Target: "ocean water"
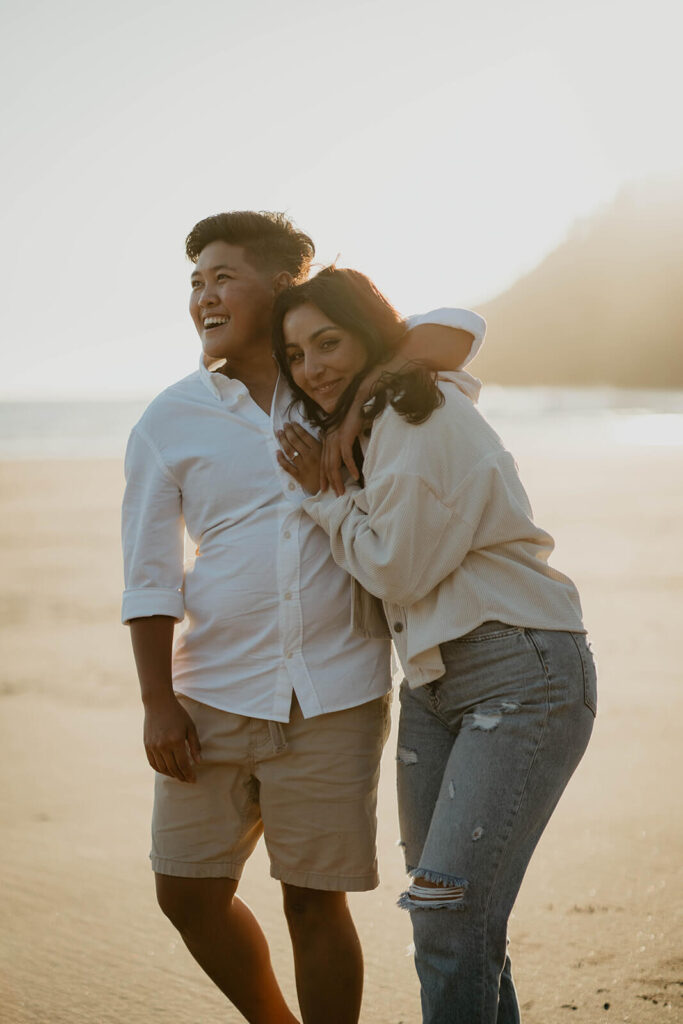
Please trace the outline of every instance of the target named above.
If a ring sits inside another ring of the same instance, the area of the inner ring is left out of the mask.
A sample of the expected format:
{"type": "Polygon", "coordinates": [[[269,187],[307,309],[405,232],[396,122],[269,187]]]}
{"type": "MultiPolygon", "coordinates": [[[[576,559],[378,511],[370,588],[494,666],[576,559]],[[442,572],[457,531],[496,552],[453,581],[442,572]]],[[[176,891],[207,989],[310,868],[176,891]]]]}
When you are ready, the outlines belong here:
{"type": "Polygon", "coordinates": [[[518,449],[527,452],[566,449],[579,450],[588,457],[598,456],[607,449],[634,447],[683,447],[683,390],[665,391],[645,389],[589,388],[521,388],[489,386],[482,389],[479,407],[513,452],[518,449]]]}
{"type": "MultiPolygon", "coordinates": [[[[523,388],[488,386],[483,389],[479,407],[513,452],[541,452],[567,448],[584,452],[587,457],[596,456],[608,449],[625,449],[629,447],[683,447],[683,391],[626,390],[606,388],[523,388]]],[[[120,458],[123,454],[128,434],[147,404],[147,399],[136,400],[55,402],[0,402],[0,459],[120,458]]]]}

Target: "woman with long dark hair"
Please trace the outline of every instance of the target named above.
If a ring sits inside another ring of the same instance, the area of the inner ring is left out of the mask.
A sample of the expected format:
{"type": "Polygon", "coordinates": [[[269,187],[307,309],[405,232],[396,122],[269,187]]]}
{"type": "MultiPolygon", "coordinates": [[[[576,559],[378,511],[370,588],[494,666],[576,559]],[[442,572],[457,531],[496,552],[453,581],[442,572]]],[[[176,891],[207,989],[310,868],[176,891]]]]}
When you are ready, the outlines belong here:
{"type": "Polygon", "coordinates": [[[381,375],[403,329],[401,318],[365,276],[354,271],[330,268],[280,296],[275,308],[274,353],[312,425],[326,429],[340,421],[353,402],[359,379],[372,368],[378,370],[374,393],[364,406],[363,475],[341,495],[319,489],[320,444],[300,426],[289,424],[282,435],[281,464],[311,493],[303,507],[329,534],[334,559],[357,580],[354,612],[358,630],[389,629],[404,669],[397,760],[401,838],[411,885],[398,902],[411,912],[425,1024],[510,1024],[521,1020],[507,953],[507,921],[534,848],[589,741],[596,708],[596,676],[574,583],[547,563],[554,541],[535,524],[513,457],[474,406],[480,383],[462,371],[436,377],[417,365],[400,374],[381,375]]]}

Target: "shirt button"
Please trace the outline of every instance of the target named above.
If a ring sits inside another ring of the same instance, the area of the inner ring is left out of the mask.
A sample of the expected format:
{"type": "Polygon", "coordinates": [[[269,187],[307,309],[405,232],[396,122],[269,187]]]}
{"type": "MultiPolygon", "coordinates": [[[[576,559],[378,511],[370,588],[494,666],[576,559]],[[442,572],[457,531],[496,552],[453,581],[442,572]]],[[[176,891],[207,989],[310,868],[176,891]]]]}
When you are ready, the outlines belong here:
{"type": "Polygon", "coordinates": [[[285,530],[283,534],[283,537],[286,539],[290,539],[291,535],[290,531],[289,530],[285,530]]]}
{"type": "Polygon", "coordinates": [[[291,491],[295,490],[296,485],[292,482],[291,481],[288,485],[288,489],[291,491]]]}
{"type": "Polygon", "coordinates": [[[393,626],[394,632],[399,633],[403,632],[403,624],[400,622],[395,622],[393,626]]]}
{"type": "Polygon", "coordinates": [[[286,659],[291,659],[293,656],[292,652],[288,652],[286,656],[288,658],[286,659]]]}
{"type": "Polygon", "coordinates": [[[286,592],[284,596],[285,600],[291,600],[292,594],[291,596],[291,592],[286,592]]]}

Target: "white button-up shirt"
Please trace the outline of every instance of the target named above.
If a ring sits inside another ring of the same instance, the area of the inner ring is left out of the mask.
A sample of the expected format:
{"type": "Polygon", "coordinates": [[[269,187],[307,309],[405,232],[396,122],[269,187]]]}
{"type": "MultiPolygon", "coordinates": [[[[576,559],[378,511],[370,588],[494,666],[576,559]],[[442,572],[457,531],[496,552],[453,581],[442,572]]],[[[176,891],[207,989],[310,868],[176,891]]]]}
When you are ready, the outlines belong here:
{"type": "MultiPolygon", "coordinates": [[[[124,586],[122,620],[163,614],[185,622],[173,650],[173,683],[175,691],[219,709],[262,719],[287,722],[294,692],[306,718],[359,705],[387,693],[391,684],[388,640],[357,636],[351,629],[351,590],[349,578],[332,560],[328,536],[301,508],[306,494],[278,464],[276,432],[288,418],[303,421],[283,380],[277,384],[269,417],[251,398],[243,382],[209,371],[201,360],[199,370],[164,391],[151,403],[130,435],[125,462],[127,484],[123,507],[124,586]],[[197,550],[194,559],[184,563],[184,529],[197,550]]],[[[482,343],[486,326],[478,315],[462,310],[439,310],[408,322],[433,322],[463,328],[475,334],[469,361],[482,343]]]]}

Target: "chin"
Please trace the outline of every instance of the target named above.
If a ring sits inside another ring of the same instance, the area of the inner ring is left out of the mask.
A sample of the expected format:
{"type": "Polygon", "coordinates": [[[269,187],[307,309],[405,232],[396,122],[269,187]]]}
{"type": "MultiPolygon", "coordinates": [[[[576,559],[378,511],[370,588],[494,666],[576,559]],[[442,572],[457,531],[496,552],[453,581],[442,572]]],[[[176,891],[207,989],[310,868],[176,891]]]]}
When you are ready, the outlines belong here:
{"type": "Polygon", "coordinates": [[[211,338],[205,341],[202,337],[202,347],[205,355],[211,359],[217,360],[229,358],[230,354],[230,344],[222,343],[217,339],[212,341],[211,338]]]}
{"type": "Polygon", "coordinates": [[[202,346],[204,354],[210,359],[217,360],[226,358],[226,354],[222,351],[220,346],[212,346],[211,344],[202,346]]]}

